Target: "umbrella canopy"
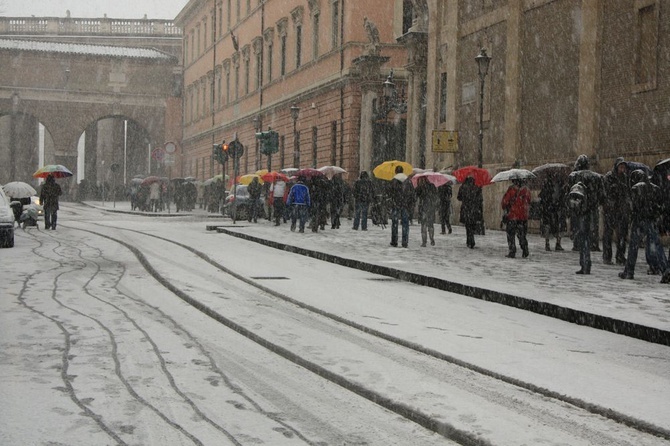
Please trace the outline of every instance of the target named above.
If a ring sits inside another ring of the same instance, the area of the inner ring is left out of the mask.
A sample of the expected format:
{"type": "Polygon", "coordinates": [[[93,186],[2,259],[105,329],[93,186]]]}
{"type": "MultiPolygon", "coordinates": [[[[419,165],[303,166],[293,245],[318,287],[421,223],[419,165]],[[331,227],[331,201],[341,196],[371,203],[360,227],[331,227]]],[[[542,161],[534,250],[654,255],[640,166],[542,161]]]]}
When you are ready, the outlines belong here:
{"type": "Polygon", "coordinates": [[[280,172],[273,171],[267,173],[263,175],[261,175],[261,180],[265,182],[269,182],[271,183],[277,181],[278,179],[285,182],[288,182],[289,180],[288,176],[280,172]]]}
{"type": "Polygon", "coordinates": [[[62,165],[55,165],[46,165],[36,171],[33,175],[34,178],[45,178],[50,175],[53,175],[54,178],[61,178],[70,177],[73,175],[71,171],[62,165]]]}
{"type": "Polygon", "coordinates": [[[146,175],[138,174],[133,176],[134,179],[144,179],[146,175]]]}
{"type": "Polygon", "coordinates": [[[300,169],[292,174],[294,175],[292,176],[310,178],[321,176],[325,176],[325,174],[320,171],[316,169],[310,168],[303,168],[305,169],[300,169]]]}
{"type": "Polygon", "coordinates": [[[157,176],[148,176],[142,180],[142,185],[149,185],[161,181],[161,178],[157,176]]]}
{"type": "Polygon", "coordinates": [[[471,176],[475,179],[475,184],[480,187],[490,184],[492,179],[490,173],[486,169],[473,166],[467,166],[453,171],[453,175],[459,183],[463,183],[467,177],[471,176]]]}
{"type": "Polygon", "coordinates": [[[346,173],[348,172],[344,169],[338,166],[324,166],[317,169],[318,170],[323,173],[325,174],[328,179],[332,179],[335,175],[340,174],[346,173]]]}
{"type": "Polygon", "coordinates": [[[647,165],[643,163],[639,162],[631,161],[624,161],[624,163],[627,167],[629,172],[631,172],[635,170],[642,170],[649,176],[653,175],[653,170],[647,165]]]}
{"type": "Polygon", "coordinates": [[[269,173],[269,170],[267,169],[260,169],[255,172],[255,175],[261,176],[267,173],[269,173]]]}
{"type": "Polygon", "coordinates": [[[263,181],[260,176],[261,175],[253,174],[245,174],[247,175],[242,175],[237,177],[237,181],[235,181],[239,184],[246,185],[250,185],[254,178],[258,178],[260,183],[261,183],[262,185],[263,181]]]}
{"type": "Polygon", "coordinates": [[[547,163],[533,169],[532,172],[539,178],[545,178],[551,175],[555,175],[560,178],[565,178],[569,175],[573,168],[565,164],[559,163],[547,163]]]}
{"type": "Polygon", "coordinates": [[[667,159],[660,161],[657,163],[654,169],[657,170],[666,170],[670,169],[670,158],[667,158],[667,159]]]}
{"type": "Polygon", "coordinates": [[[283,173],[288,176],[292,176],[296,174],[294,173],[298,171],[301,169],[290,167],[288,168],[286,168],[280,169],[280,172],[283,173]]]}
{"type": "Polygon", "coordinates": [[[384,162],[373,169],[373,174],[376,178],[388,181],[392,180],[396,173],[395,171],[397,166],[402,166],[404,175],[410,175],[413,171],[413,166],[407,162],[395,160],[384,162]]]}
{"type": "Polygon", "coordinates": [[[514,180],[529,180],[537,177],[530,171],[526,169],[511,169],[509,170],[503,171],[496,174],[491,180],[491,182],[498,182],[514,180]]]}
{"type": "Polygon", "coordinates": [[[420,178],[425,178],[431,183],[438,187],[448,183],[456,184],[456,178],[450,175],[443,174],[438,172],[424,171],[425,172],[415,174],[411,178],[412,184],[416,187],[420,178]]]}
{"type": "Polygon", "coordinates": [[[590,170],[581,170],[577,171],[573,171],[568,177],[570,184],[574,184],[578,182],[582,182],[586,185],[595,183],[596,181],[600,181],[602,176],[599,174],[590,170]]]}
{"type": "Polygon", "coordinates": [[[133,178],[129,181],[131,185],[135,185],[136,186],[142,184],[143,180],[143,178],[133,178]]]}
{"type": "Polygon", "coordinates": [[[13,199],[27,198],[38,194],[36,191],[30,184],[24,182],[16,181],[5,184],[2,187],[7,196],[13,199]]]}

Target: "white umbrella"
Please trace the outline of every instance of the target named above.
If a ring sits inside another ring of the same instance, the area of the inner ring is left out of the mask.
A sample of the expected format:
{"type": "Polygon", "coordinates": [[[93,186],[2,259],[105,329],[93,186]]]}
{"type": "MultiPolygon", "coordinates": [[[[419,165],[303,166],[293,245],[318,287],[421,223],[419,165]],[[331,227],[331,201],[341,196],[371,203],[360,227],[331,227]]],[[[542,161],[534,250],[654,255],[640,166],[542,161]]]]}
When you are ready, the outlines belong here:
{"type": "Polygon", "coordinates": [[[344,173],[348,172],[346,170],[338,166],[324,166],[316,169],[325,174],[327,178],[332,179],[335,175],[344,173]]]}
{"type": "Polygon", "coordinates": [[[16,199],[27,198],[38,194],[32,186],[27,183],[18,181],[14,181],[6,184],[3,187],[4,192],[11,198],[16,199]]]}
{"type": "Polygon", "coordinates": [[[536,177],[536,175],[530,171],[526,169],[511,169],[504,171],[500,172],[494,176],[491,180],[491,182],[497,182],[513,180],[528,180],[532,179],[536,177]]]}

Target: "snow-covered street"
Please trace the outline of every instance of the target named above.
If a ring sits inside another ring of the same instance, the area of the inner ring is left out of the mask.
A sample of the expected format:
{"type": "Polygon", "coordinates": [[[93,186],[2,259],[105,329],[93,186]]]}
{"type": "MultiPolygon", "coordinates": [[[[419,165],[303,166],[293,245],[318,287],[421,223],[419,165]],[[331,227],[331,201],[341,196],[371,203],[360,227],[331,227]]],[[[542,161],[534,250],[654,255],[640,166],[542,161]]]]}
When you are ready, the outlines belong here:
{"type": "Polygon", "coordinates": [[[505,259],[504,235],[492,230],[477,240],[477,250],[467,250],[460,227],[430,248],[418,248],[418,227],[412,227],[409,250],[388,247],[388,231],[374,226],[364,232],[344,228],[300,235],[264,221],[254,225],[206,215],[157,217],[107,212],[126,209],[127,203],[94,207],[64,203],[57,231],[18,230],[15,249],[0,251],[3,279],[0,313],[2,330],[0,436],[1,444],[136,445],[159,444],[367,444],[371,445],[490,444],[650,445],[670,442],[670,347],[476,299],[333,264],[206,229],[219,226],[226,231],[477,286],[650,327],[665,332],[670,329],[668,287],[658,283],[658,277],[639,275],[634,282],[617,279],[618,267],[594,265],[592,276],[575,278],[576,253],[541,252],[539,238],[531,236],[531,256],[527,259],[505,259]]]}

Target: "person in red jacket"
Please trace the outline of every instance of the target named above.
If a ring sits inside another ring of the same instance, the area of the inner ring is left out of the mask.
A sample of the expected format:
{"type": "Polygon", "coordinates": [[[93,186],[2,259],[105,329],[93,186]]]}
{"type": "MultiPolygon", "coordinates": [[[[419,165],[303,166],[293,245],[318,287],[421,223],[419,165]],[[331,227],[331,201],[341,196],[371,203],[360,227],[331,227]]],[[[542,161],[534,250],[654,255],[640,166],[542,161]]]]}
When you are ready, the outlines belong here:
{"type": "Polygon", "coordinates": [[[506,223],[506,228],[509,251],[506,257],[515,259],[516,249],[515,237],[518,237],[523,257],[526,258],[529,254],[527,236],[529,212],[531,199],[531,195],[523,180],[512,180],[512,184],[508,189],[502,199],[501,205],[504,211],[504,220],[506,223]]]}

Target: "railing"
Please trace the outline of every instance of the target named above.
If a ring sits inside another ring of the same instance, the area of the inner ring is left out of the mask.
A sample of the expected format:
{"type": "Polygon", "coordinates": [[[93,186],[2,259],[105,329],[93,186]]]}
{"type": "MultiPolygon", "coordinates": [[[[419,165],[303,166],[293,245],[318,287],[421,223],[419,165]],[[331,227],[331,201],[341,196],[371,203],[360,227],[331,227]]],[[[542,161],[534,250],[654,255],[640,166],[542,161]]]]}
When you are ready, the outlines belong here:
{"type": "Polygon", "coordinates": [[[166,36],[181,36],[182,32],[171,20],[151,20],[147,19],[135,20],[104,18],[94,19],[72,18],[38,18],[34,17],[20,18],[0,17],[0,34],[11,34],[15,35],[30,34],[69,35],[143,35],[166,36]]]}

